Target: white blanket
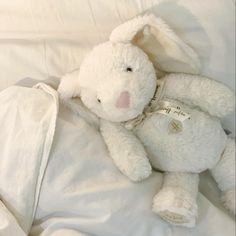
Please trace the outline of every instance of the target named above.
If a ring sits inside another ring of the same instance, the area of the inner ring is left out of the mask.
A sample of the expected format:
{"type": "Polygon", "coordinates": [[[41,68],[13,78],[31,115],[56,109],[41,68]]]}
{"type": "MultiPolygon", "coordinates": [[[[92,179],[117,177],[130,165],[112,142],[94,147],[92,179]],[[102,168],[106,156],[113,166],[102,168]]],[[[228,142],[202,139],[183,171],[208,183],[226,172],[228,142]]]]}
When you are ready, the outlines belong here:
{"type": "MultiPolygon", "coordinates": [[[[152,198],[159,189],[162,181],[162,175],[154,172],[151,177],[141,183],[133,183],[119,172],[109,157],[102,138],[98,130],[96,120],[91,119],[91,114],[84,112],[79,102],[73,103],[77,113],[72,112],[66,105],[60,104],[54,140],[48,161],[48,153],[54,133],[55,117],[57,106],[56,93],[51,90],[43,90],[15,87],[3,91],[0,96],[1,115],[1,125],[0,145],[5,148],[1,151],[0,174],[0,180],[1,198],[8,210],[1,204],[0,209],[0,235],[24,235],[24,231],[32,236],[42,235],[71,236],[75,235],[84,236],[166,236],[170,235],[177,236],[218,236],[225,235],[234,236],[234,221],[223,211],[215,206],[200,193],[198,198],[199,208],[199,219],[196,227],[192,229],[171,226],[156,215],[151,210],[152,198]],[[27,145],[29,151],[23,156],[19,150],[19,145],[27,145]],[[43,139],[47,143],[44,156],[38,148],[42,149],[43,139]],[[30,225],[33,220],[33,225],[30,231],[30,225]],[[40,136],[34,136],[37,132],[40,136]],[[45,92],[49,91],[51,96],[45,92]]],[[[207,189],[212,188],[208,181],[207,189]]]]}
{"type": "Polygon", "coordinates": [[[38,235],[40,232],[43,236],[50,235],[77,235],[100,236],[166,236],[170,235],[177,236],[220,236],[222,235],[233,236],[234,232],[234,222],[227,214],[213,205],[203,196],[199,194],[199,219],[196,228],[192,229],[187,229],[172,226],[162,220],[151,211],[152,199],[160,187],[162,180],[162,175],[156,172],[152,174],[151,178],[141,183],[133,183],[119,172],[109,157],[102,138],[97,129],[97,123],[92,121],[90,114],[85,114],[79,103],[74,103],[73,109],[77,111],[75,114],[61,103],[58,117],[54,143],[52,149],[50,158],[43,182],[38,208],[36,214],[36,218],[30,235],[38,235]],[[90,124],[84,121],[90,120],[90,124]]]}
{"type": "Polygon", "coordinates": [[[39,84],[34,88],[27,88],[14,86],[7,89],[0,93],[0,176],[0,202],[0,235],[7,236],[22,235],[23,231],[28,232],[33,221],[40,192],[41,184],[51,148],[54,135],[58,106],[58,97],[56,92],[48,86],[44,84],[39,84]],[[16,224],[17,220],[22,230],[16,224]],[[12,217],[11,213],[13,214],[16,220],[12,217]],[[14,229],[17,232],[13,233],[14,229]]]}

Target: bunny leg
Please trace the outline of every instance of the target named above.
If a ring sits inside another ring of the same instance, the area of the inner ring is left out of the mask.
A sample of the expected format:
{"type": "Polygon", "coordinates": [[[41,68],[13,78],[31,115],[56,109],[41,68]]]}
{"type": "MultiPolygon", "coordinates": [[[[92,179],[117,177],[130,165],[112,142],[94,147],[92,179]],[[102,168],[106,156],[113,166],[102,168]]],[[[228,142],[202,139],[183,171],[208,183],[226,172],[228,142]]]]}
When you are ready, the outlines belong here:
{"type": "Polygon", "coordinates": [[[225,149],[219,161],[213,169],[211,169],[211,173],[214,178],[216,181],[221,191],[222,191],[221,196],[222,201],[226,209],[230,211],[234,216],[236,212],[235,205],[235,141],[229,138],[228,138],[225,149]]]}
{"type": "Polygon", "coordinates": [[[197,206],[196,199],[198,191],[198,185],[199,179],[198,174],[174,172],[174,173],[169,172],[164,175],[164,180],[162,188],[154,198],[153,203],[153,211],[158,214],[165,220],[173,224],[181,226],[192,227],[194,226],[196,221],[197,215],[197,206]]]}

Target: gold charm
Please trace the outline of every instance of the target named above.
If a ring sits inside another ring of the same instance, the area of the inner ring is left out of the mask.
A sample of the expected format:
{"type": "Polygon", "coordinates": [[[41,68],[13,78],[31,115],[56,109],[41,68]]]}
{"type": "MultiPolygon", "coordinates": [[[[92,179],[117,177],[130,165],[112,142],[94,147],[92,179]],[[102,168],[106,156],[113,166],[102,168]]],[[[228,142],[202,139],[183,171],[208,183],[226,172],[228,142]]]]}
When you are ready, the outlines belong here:
{"type": "Polygon", "coordinates": [[[183,130],[183,126],[182,122],[174,119],[170,121],[168,128],[170,133],[178,133],[182,131],[183,130]]]}

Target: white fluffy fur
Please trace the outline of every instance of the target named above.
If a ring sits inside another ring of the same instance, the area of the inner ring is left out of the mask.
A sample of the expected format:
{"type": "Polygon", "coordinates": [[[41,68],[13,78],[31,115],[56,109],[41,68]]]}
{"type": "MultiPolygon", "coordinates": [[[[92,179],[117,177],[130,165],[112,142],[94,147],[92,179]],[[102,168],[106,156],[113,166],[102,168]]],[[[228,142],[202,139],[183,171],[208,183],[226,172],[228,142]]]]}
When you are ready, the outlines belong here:
{"type": "Polygon", "coordinates": [[[216,165],[211,171],[212,174],[218,184],[219,187],[222,192],[222,196],[221,198],[224,205],[234,216],[236,212],[235,195],[235,177],[236,179],[235,172],[235,141],[229,138],[226,143],[226,147],[219,161],[216,165]]]}
{"type": "Polygon", "coordinates": [[[233,112],[235,105],[235,101],[233,92],[227,87],[218,82],[204,77],[194,76],[195,75],[190,76],[185,74],[171,74],[163,78],[165,81],[165,93],[168,98],[172,98],[179,101],[183,102],[191,106],[197,106],[201,110],[206,112],[213,116],[223,117],[233,112]]]}
{"type": "Polygon", "coordinates": [[[110,41],[117,43],[131,43],[132,41],[140,47],[146,53],[151,57],[154,65],[163,70],[170,72],[178,72],[181,67],[182,72],[199,72],[200,64],[197,54],[173,32],[170,28],[162,19],[158,18],[153,15],[143,15],[145,16],[140,16],[123,24],[119,26],[111,33],[110,37],[110,41]]]}
{"type": "Polygon", "coordinates": [[[153,203],[153,211],[159,214],[164,219],[174,224],[189,227],[194,227],[197,217],[197,208],[196,199],[198,191],[198,183],[199,179],[197,174],[185,173],[166,173],[164,177],[163,187],[159,193],[155,197],[153,203]]]}
{"type": "Polygon", "coordinates": [[[78,74],[79,74],[78,70],[72,71],[74,72],[69,73],[62,77],[60,84],[58,88],[58,92],[59,92],[61,98],[66,99],[76,97],[80,96],[79,95],[79,91],[78,78],[78,74]]]}
{"type": "Polygon", "coordinates": [[[221,199],[222,202],[225,208],[235,217],[236,210],[235,207],[235,200],[236,202],[235,197],[236,199],[235,191],[235,187],[233,187],[233,188],[222,192],[221,199]]]}
{"type": "Polygon", "coordinates": [[[146,152],[143,146],[138,138],[134,137],[132,132],[126,129],[118,123],[114,125],[114,124],[108,121],[101,120],[101,131],[104,138],[107,142],[108,147],[113,147],[109,149],[110,153],[114,161],[120,170],[133,181],[139,181],[146,178],[151,174],[152,170],[151,166],[147,158],[146,152]],[[126,141],[129,140],[129,142],[126,141]],[[113,144],[116,143],[116,145],[113,144]]]}
{"type": "MultiPolygon", "coordinates": [[[[121,121],[127,121],[136,117],[143,112],[145,107],[153,97],[156,85],[156,75],[154,67],[150,59],[155,61],[156,55],[146,55],[145,52],[150,52],[150,48],[143,51],[132,43],[137,41],[136,36],[147,27],[145,31],[149,31],[152,36],[167,50],[163,51],[174,53],[173,57],[183,62],[197,62],[195,53],[168,28],[162,21],[151,16],[144,16],[132,20],[118,27],[111,35],[111,40],[96,47],[88,54],[81,66],[80,70],[68,76],[63,77],[59,90],[63,98],[79,96],[86,107],[101,118],[101,131],[114,162],[122,172],[134,181],[143,179],[149,176],[151,170],[146,151],[153,166],[168,172],[164,179],[164,183],[162,188],[155,198],[153,208],[163,218],[174,224],[192,227],[195,223],[197,214],[196,200],[198,185],[198,173],[207,169],[212,169],[212,173],[223,192],[224,205],[233,212],[235,208],[232,192],[235,186],[235,164],[234,141],[228,141],[220,122],[219,117],[223,117],[232,111],[234,107],[234,94],[227,88],[218,82],[199,76],[180,74],[169,74],[165,78],[162,100],[172,102],[178,105],[191,115],[191,119],[183,122],[183,130],[178,133],[170,133],[168,128],[172,118],[162,114],[152,113],[137,126],[133,132],[126,130],[122,125],[121,121]],[[124,90],[130,94],[130,108],[117,108],[115,104],[119,96],[124,90]],[[133,71],[126,71],[129,66],[133,71]]],[[[139,43],[142,47],[145,43],[139,38],[139,43]]],[[[144,37],[149,33],[145,32],[144,37]]]]}

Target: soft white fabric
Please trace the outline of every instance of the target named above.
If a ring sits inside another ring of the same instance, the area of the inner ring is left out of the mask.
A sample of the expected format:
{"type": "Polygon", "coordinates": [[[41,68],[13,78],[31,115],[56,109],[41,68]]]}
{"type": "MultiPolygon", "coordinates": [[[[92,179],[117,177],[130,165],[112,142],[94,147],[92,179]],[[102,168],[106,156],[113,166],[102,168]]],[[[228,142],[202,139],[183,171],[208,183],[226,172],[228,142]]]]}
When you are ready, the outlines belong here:
{"type": "MultiPolygon", "coordinates": [[[[159,173],[153,173],[149,179],[141,183],[132,183],[117,170],[109,156],[103,140],[98,130],[97,124],[91,117],[79,104],[75,103],[72,111],[61,103],[52,149],[42,183],[38,182],[41,187],[33,226],[30,232],[32,236],[42,235],[93,236],[164,236],[168,235],[179,236],[209,236],[234,235],[234,221],[225,213],[200,194],[198,200],[200,214],[197,222],[197,226],[193,229],[187,229],[170,225],[151,212],[152,198],[161,186],[163,176],[159,173]],[[85,120],[89,120],[88,124],[85,120]]],[[[30,162],[20,162],[15,166],[17,159],[10,155],[11,158],[1,162],[0,170],[1,176],[1,197],[8,209],[1,205],[0,211],[7,223],[1,220],[0,235],[8,236],[5,232],[10,229],[11,236],[24,234],[9,211],[13,213],[22,227],[29,225],[32,219],[26,216],[30,213],[24,209],[32,209],[32,203],[30,199],[34,196],[35,186],[31,183],[40,173],[40,167],[35,159],[30,162]],[[19,196],[2,194],[2,189],[15,190],[25,186],[25,192],[19,196]],[[18,173],[18,177],[27,175],[27,181],[10,182],[15,175],[3,175],[7,173],[18,173]],[[26,206],[21,208],[16,204],[17,212],[5,201],[12,196],[12,203],[21,203],[26,206]],[[23,168],[24,163],[32,167],[35,171],[29,173],[29,168],[23,168]],[[27,196],[25,199],[17,197],[27,196]]],[[[34,98],[39,91],[34,89],[23,88],[19,91],[24,91],[26,100],[36,105],[29,97],[34,98]]],[[[16,91],[16,86],[1,93],[10,98],[13,107],[19,97],[13,96],[12,91],[16,91]]],[[[20,113],[12,113],[12,106],[8,111],[12,120],[18,121],[20,113]]],[[[37,106],[33,106],[33,114],[45,107],[45,103],[41,103],[37,106]]],[[[207,184],[202,190],[209,189],[215,191],[211,181],[203,182],[207,184]]],[[[53,138],[53,132],[47,132],[46,128],[44,135],[49,134],[48,139],[53,138]]],[[[217,192],[214,192],[214,204],[218,204],[216,198],[217,192]]],[[[31,132],[27,132],[28,140],[32,138],[31,132]]],[[[19,103],[24,105],[25,100],[19,99],[19,103]]],[[[1,139],[1,146],[5,144],[5,139],[1,139]]],[[[23,129],[28,130],[29,126],[25,125],[23,129]]],[[[56,116],[51,116],[53,122],[56,116]]],[[[9,130],[10,124],[4,130],[9,130]]],[[[45,97],[40,95],[40,99],[45,97]]],[[[17,151],[13,147],[12,151],[17,151]]]]}
{"type": "MultiPolygon", "coordinates": [[[[0,68],[0,89],[4,88],[12,84],[21,78],[29,76],[41,79],[45,79],[48,75],[55,75],[60,76],[78,67],[84,56],[92,46],[107,40],[112,30],[121,23],[146,10],[159,16],[165,20],[183,40],[193,47],[200,56],[203,69],[202,70],[203,75],[219,80],[232,88],[235,88],[235,26],[235,3],[231,0],[206,0],[202,1],[188,0],[142,0],[128,1],[106,0],[87,1],[83,0],[44,0],[40,1],[32,0],[14,0],[14,2],[6,0],[0,0],[0,68]]],[[[224,126],[234,132],[234,116],[232,115],[224,119],[224,126]]]]}
{"type": "Polygon", "coordinates": [[[17,221],[7,208],[4,205],[0,200],[0,235],[5,236],[10,236],[14,235],[21,236],[26,236],[26,234],[19,225],[17,221]]]}
{"type": "Polygon", "coordinates": [[[0,152],[0,198],[2,201],[0,207],[0,235],[7,235],[13,227],[18,228],[15,224],[15,222],[2,204],[3,203],[7,208],[15,217],[22,229],[26,232],[28,232],[33,221],[39,195],[41,184],[49,155],[54,135],[58,106],[57,101],[58,97],[56,91],[43,84],[39,84],[33,89],[15,86],[8,88],[0,93],[0,143],[1,147],[0,152]]]}
{"type": "Polygon", "coordinates": [[[34,236],[40,233],[42,236],[53,235],[64,235],[60,232],[66,232],[68,236],[84,234],[88,236],[163,236],[171,235],[176,236],[212,236],[210,235],[221,236],[222,234],[233,236],[234,232],[234,222],[229,216],[218,209],[213,205],[204,197],[200,194],[198,199],[199,209],[199,217],[196,228],[190,230],[179,227],[174,227],[162,220],[155,214],[151,212],[152,204],[152,199],[161,186],[162,180],[162,175],[156,172],[152,174],[150,178],[140,183],[133,183],[118,171],[108,154],[102,138],[97,128],[97,124],[90,125],[83,119],[79,116],[81,108],[79,104],[75,105],[77,108],[77,114],[75,114],[64,105],[60,103],[60,108],[55,138],[47,170],[44,178],[35,221],[30,235],[34,236]],[[69,229],[75,230],[70,232],[69,229]]]}

